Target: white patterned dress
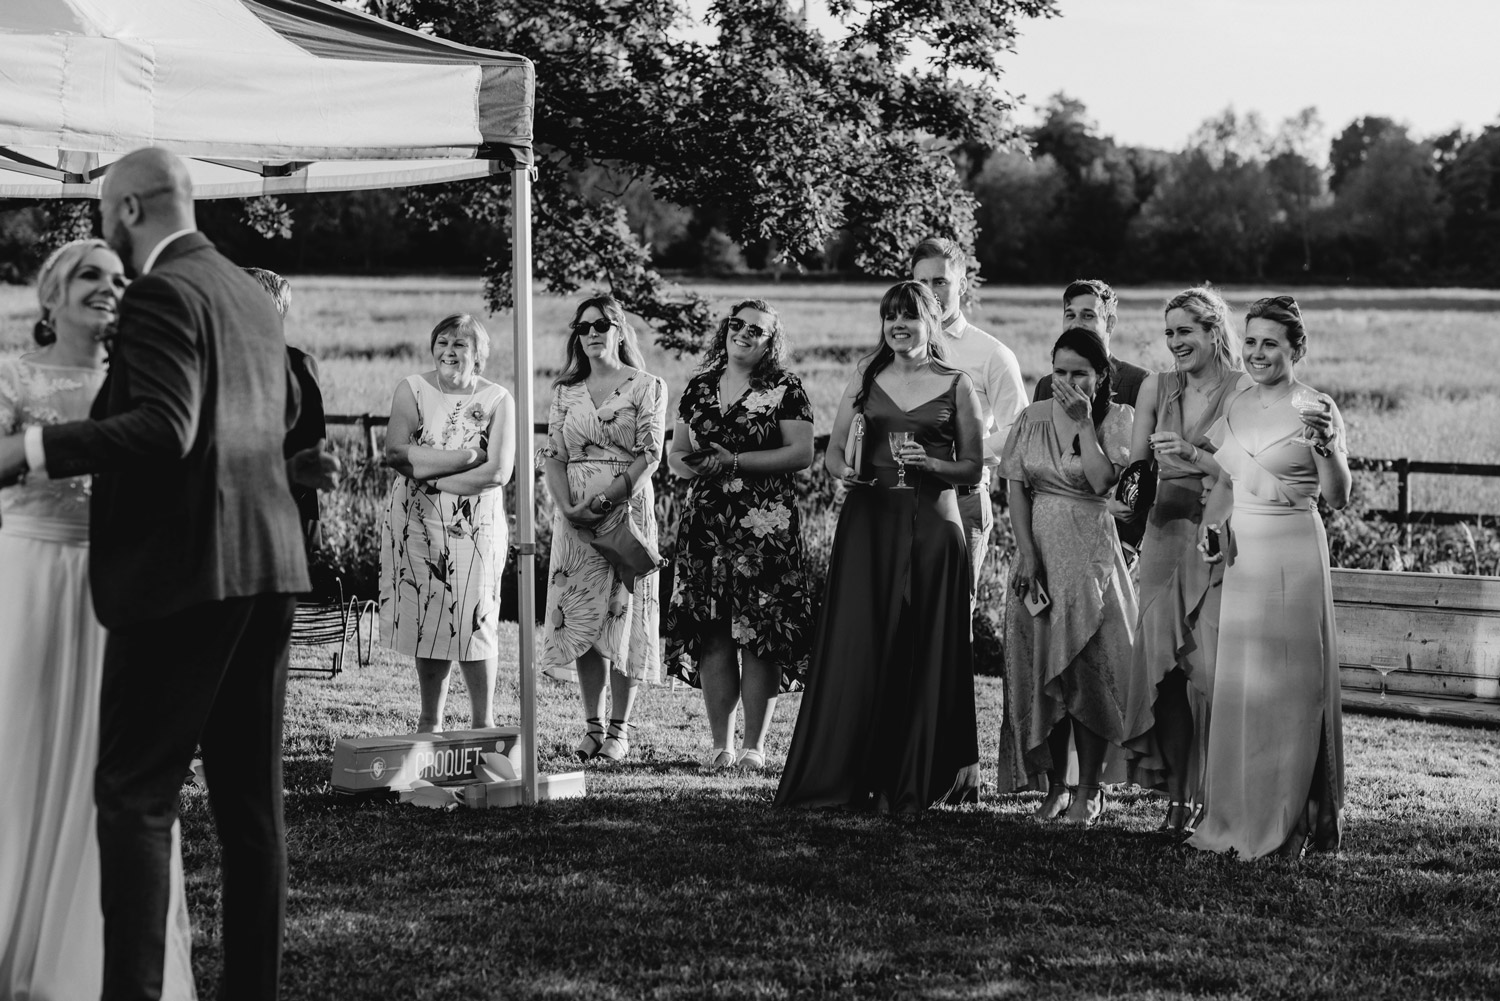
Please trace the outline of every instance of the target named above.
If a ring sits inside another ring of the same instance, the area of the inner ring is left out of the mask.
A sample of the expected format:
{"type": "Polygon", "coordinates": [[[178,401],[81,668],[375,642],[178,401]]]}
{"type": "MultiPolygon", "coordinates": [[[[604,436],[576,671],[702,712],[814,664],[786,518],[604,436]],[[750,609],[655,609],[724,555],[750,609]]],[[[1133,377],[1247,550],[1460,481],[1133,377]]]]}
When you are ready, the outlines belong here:
{"type": "MultiPolygon", "coordinates": [[[[106,632],[95,618],[88,577],[89,477],[52,480],[33,475],[23,484],[0,490],[0,731],[14,749],[0,776],[0,998],[96,998],[102,987],[103,937],[93,783],[98,743],[98,703],[106,632]]],[[[104,377],[104,370],[39,364],[23,359],[0,361],[0,436],[14,433],[29,425],[53,425],[86,417],[104,377]]],[[[163,998],[179,999],[195,997],[189,956],[191,937],[184,896],[178,827],[174,825],[163,998]]]]}
{"type": "MultiPolygon", "coordinates": [[[[380,632],[387,646],[401,653],[427,659],[471,661],[497,656],[500,582],[507,551],[508,525],[499,488],[476,495],[458,495],[440,491],[430,483],[400,476],[393,482],[381,528],[380,632]]],[[[411,444],[449,450],[489,447],[488,433],[495,412],[510,395],[501,385],[491,383],[469,394],[446,394],[418,374],[406,379],[416,399],[419,419],[411,444]]]]}
{"type": "MultiPolygon", "coordinates": [[[[593,648],[611,664],[612,669],[634,679],[653,682],[659,678],[661,659],[659,636],[659,574],[639,577],[633,591],[626,588],[612,566],[559,511],[554,517],[546,608],[539,668],[556,676],[570,672],[578,656],[593,648]]],[[[556,387],[549,415],[549,443],[545,453],[565,462],[572,502],[599,493],[640,455],[660,456],[665,438],[667,393],[663,380],[638,370],[596,408],[584,383],[556,387]]],[[[648,477],[639,484],[627,508],[623,505],[600,526],[607,529],[613,519],[628,516],[653,547],[658,537],[653,486],[648,477]]]]}

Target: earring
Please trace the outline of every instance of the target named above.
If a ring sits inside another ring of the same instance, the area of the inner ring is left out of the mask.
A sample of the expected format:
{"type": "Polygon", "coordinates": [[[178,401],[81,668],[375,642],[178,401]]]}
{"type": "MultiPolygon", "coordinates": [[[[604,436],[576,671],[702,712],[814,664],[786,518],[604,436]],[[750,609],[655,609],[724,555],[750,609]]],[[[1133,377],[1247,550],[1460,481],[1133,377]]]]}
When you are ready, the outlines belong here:
{"type": "Polygon", "coordinates": [[[33,326],[33,340],[40,346],[46,347],[56,341],[56,331],[49,317],[45,313],[33,326]]]}

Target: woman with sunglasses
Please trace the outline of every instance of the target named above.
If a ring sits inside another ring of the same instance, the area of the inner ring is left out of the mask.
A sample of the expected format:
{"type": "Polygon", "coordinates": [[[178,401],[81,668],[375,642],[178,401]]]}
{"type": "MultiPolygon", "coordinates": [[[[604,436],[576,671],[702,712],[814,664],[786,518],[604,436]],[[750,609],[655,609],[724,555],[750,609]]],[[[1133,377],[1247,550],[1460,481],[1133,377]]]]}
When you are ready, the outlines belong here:
{"type": "Polygon", "coordinates": [[[738,302],[720,325],[702,366],[683,391],[668,461],[673,473],[692,480],[679,533],[673,596],[666,613],[668,672],[703,690],[713,747],[704,765],[709,769],[765,767],[764,740],[778,693],[800,689],[810,635],[811,597],[804,568],[794,476],[813,461],[813,412],[799,379],[785,369],[787,351],[784,331],[776,311],[762,299],[738,302]],[[734,752],[735,708],[744,706],[744,735],[738,755],[734,752]]]}
{"type": "Polygon", "coordinates": [[[629,753],[629,721],[639,683],[656,681],[660,670],[658,574],[646,574],[627,589],[613,565],[590,543],[596,529],[605,530],[627,517],[653,549],[658,536],[652,476],[659,463],[664,442],[667,394],[663,380],[644,371],[635,333],[618,301],[607,295],[584,299],[575,312],[566,344],[567,366],[555,382],[548,424],[548,443],[542,450],[545,478],[555,511],[540,668],[555,676],[575,663],[586,728],[575,749],[580,760],[620,761],[629,753]],[[606,687],[610,696],[606,728],[606,687]]]}
{"type": "Polygon", "coordinates": [[[1106,808],[1102,783],[1108,752],[1126,739],[1125,706],[1136,609],[1135,594],[1104,497],[1128,462],[1134,408],[1112,402],[1112,368],[1104,342],[1093,329],[1074,326],[1064,331],[1052,348],[1052,398],[1031,404],[1014,424],[1002,454],[1000,472],[1006,479],[1017,552],[1005,614],[1006,685],[997,782],[1002,792],[1036,789],[1047,792],[1035,816],[1081,826],[1093,826],[1106,808]],[[1076,767],[1077,785],[1067,782],[1076,767]]]}
{"type": "Polygon", "coordinates": [[[848,488],[837,526],[801,710],[775,801],[777,806],[915,813],[937,803],[977,799],[979,773],[970,627],[970,563],[967,538],[954,487],[980,481],[984,428],[979,401],[968,376],[941,363],[941,310],[931,289],[917,281],[904,281],[888,290],[880,303],[881,336],[874,352],[862,361],[843,394],[825,461],[826,470],[848,488]],[[857,414],[866,432],[853,438],[857,454],[844,453],[857,414]]]}
{"type": "Polygon", "coordinates": [[[1204,512],[1200,546],[1206,560],[1226,561],[1205,780],[1205,813],[1188,844],[1249,859],[1273,853],[1297,858],[1304,849],[1337,853],[1340,844],[1343,780],[1340,684],[1328,546],[1316,499],[1340,509],[1348,502],[1351,484],[1343,419],[1331,399],[1298,381],[1296,365],[1307,353],[1307,333],[1297,304],[1289,295],[1256,300],[1247,313],[1241,354],[1253,384],[1234,397],[1210,433],[1221,472],[1204,512]]]}

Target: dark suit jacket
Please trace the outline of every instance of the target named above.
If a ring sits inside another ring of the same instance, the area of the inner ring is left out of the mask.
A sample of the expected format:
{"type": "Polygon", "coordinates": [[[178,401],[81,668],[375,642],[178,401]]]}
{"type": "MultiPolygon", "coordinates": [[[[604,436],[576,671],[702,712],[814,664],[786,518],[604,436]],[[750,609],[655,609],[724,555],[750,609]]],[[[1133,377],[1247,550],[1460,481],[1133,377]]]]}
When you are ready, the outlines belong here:
{"type": "MultiPolygon", "coordinates": [[[[1109,359],[1114,368],[1112,395],[1113,402],[1134,407],[1141,386],[1146,376],[1150,374],[1148,370],[1117,358],[1111,354],[1109,359]]],[[[1052,398],[1052,377],[1049,372],[1038,381],[1033,398],[1033,402],[1052,398]]]]}
{"type": "Polygon", "coordinates": [[[155,619],[203,602],[268,593],[297,593],[308,589],[306,562],[282,454],[283,440],[297,413],[296,391],[287,360],[280,318],[264,290],[196,232],[178,238],[162,250],[152,271],[131,285],[121,300],[119,326],[108,375],[89,420],[43,428],[48,474],[57,478],[94,473],[91,507],[91,582],[97,618],[109,629],[155,619]]]}
{"type": "MultiPolygon", "coordinates": [[[[286,349],[291,369],[296,379],[300,395],[300,408],[295,424],[288,432],[284,441],[283,454],[288,459],[295,453],[312,447],[327,437],[325,413],[318,378],[318,367],[315,357],[289,345],[286,349]]],[[[314,488],[293,484],[290,489],[298,510],[304,538],[309,545],[316,545],[320,515],[318,491],[314,488]]]]}

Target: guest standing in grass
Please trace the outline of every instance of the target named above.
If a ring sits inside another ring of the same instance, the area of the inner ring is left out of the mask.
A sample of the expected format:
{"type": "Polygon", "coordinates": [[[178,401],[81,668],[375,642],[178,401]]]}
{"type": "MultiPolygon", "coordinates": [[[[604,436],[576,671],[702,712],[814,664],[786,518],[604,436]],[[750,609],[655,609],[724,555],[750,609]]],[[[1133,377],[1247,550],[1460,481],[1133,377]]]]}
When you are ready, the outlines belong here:
{"type": "Polygon", "coordinates": [[[489,350],[488,333],[474,317],[457,313],[440,320],[429,337],[434,369],[405,378],[395,389],[384,448],[385,462],[402,475],[393,482],[381,528],[381,635],[392,650],[415,657],[420,697],[419,733],[442,730],[452,662],[459,661],[469,695],[472,728],[493,726],[493,696],[497,669],[500,578],[506,556],[508,529],[501,490],[513,473],[516,435],[514,405],[508,390],[482,377],[489,350]]]}
{"type": "Polygon", "coordinates": [[[804,566],[794,476],[813,461],[813,412],[799,379],[786,370],[786,335],[776,311],[762,299],[738,302],[722,321],[702,367],[683,391],[668,459],[672,472],[691,481],[679,534],[673,594],[666,613],[668,672],[703,690],[713,747],[705,764],[709,769],[765,767],[764,743],[779,692],[801,689],[810,638],[811,596],[804,566]],[[744,705],[744,735],[739,753],[734,752],[735,709],[744,705]]]}
{"type": "Polygon", "coordinates": [[[655,682],[660,672],[658,574],[646,574],[627,587],[612,564],[590,544],[595,530],[606,530],[626,517],[652,548],[658,537],[652,476],[659,463],[664,442],[667,393],[663,380],[644,371],[636,338],[620,303],[608,295],[585,299],[575,311],[567,341],[567,367],[555,382],[543,457],[546,482],[555,508],[540,668],[554,674],[575,663],[587,729],[575,749],[581,760],[621,761],[629,752],[628,724],[640,682],[655,682]],[[604,726],[607,684],[610,703],[608,727],[604,726]]]}
{"type": "Polygon", "coordinates": [[[983,458],[983,425],[979,403],[969,378],[940,360],[941,313],[933,293],[920,282],[906,281],[889,289],[880,303],[881,338],[875,352],[862,362],[844,393],[824,464],[850,489],[838,521],[804,699],[775,803],[781,807],[828,807],[902,813],[920,812],[938,801],[977,798],[979,772],[970,626],[971,567],[966,533],[953,487],[980,481],[983,458]],[[867,429],[856,441],[856,470],[843,449],[857,414],[867,429]]]}
{"type": "Polygon", "coordinates": [[[1343,420],[1332,400],[1298,381],[1295,366],[1307,353],[1307,335],[1297,303],[1288,295],[1257,300],[1247,312],[1242,356],[1253,385],[1236,395],[1210,433],[1221,472],[1204,514],[1204,556],[1226,561],[1205,784],[1206,811],[1189,843],[1198,848],[1253,858],[1273,853],[1296,857],[1305,849],[1336,853],[1340,845],[1344,786],[1339,672],[1328,546],[1316,503],[1319,496],[1336,509],[1348,503],[1351,485],[1343,420]],[[1210,553],[1207,531],[1220,532],[1220,552],[1210,553]]]}
{"type": "Polygon", "coordinates": [[[1103,341],[1090,329],[1073,326],[1059,337],[1052,350],[1052,398],[1031,404],[1016,422],[1002,456],[1001,471],[1008,481],[1011,518],[1017,549],[1005,619],[1007,672],[998,779],[1000,791],[1046,790],[1036,816],[1087,826],[1099,819],[1105,804],[1101,781],[1107,749],[1125,740],[1130,659],[1137,602],[1104,496],[1128,461],[1133,408],[1111,402],[1111,367],[1103,341]],[[1035,614],[1026,605],[1045,593],[1051,604],[1035,614]],[[1075,750],[1078,781],[1075,789],[1066,782],[1075,750]]]}
{"type": "MultiPolygon", "coordinates": [[[[1139,394],[1132,434],[1131,463],[1155,458],[1157,487],[1150,511],[1136,513],[1146,524],[1137,571],[1140,609],[1133,653],[1133,699],[1126,709],[1132,777],[1141,785],[1167,791],[1169,808],[1161,829],[1179,833],[1189,832],[1202,801],[1202,773],[1217,645],[1222,567],[1205,563],[1196,549],[1206,484],[1216,481],[1219,471],[1207,433],[1244,376],[1232,334],[1229,307],[1215,290],[1192,287],[1171,298],[1165,305],[1165,339],[1176,369],[1147,376],[1139,394]]],[[[1120,501],[1110,500],[1110,509],[1117,517],[1129,514],[1120,501]]]]}

